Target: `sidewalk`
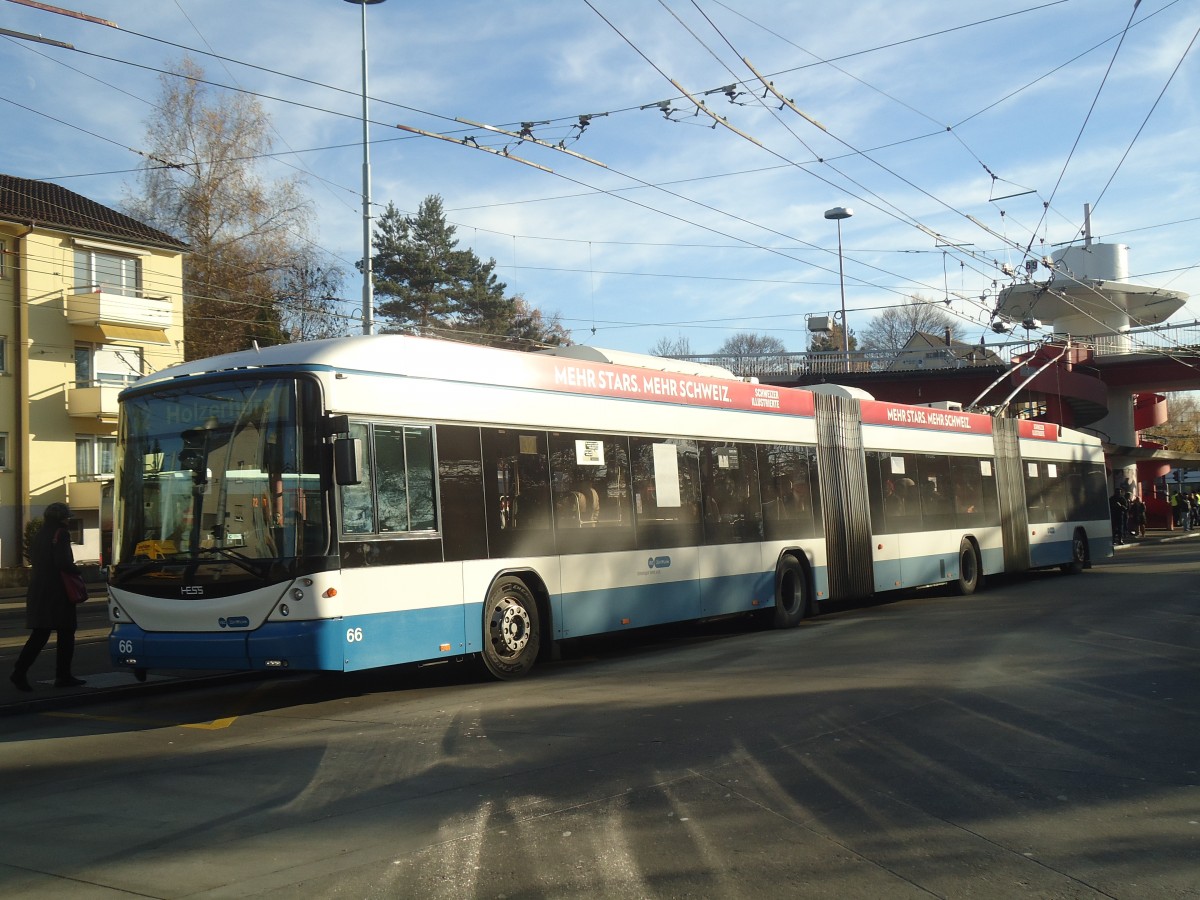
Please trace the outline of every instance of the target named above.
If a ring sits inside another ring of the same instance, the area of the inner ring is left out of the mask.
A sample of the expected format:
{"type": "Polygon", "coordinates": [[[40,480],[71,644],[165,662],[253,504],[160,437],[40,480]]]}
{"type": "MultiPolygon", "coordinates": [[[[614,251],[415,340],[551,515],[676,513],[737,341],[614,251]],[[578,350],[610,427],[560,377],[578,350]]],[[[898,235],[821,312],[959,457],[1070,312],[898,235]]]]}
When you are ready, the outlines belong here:
{"type": "Polygon", "coordinates": [[[0,589],[0,718],[10,715],[44,712],[74,707],[131,692],[141,693],[183,689],[205,683],[263,677],[263,672],[213,672],[193,670],[155,671],[148,673],[144,682],[139,682],[132,671],[124,669],[114,670],[111,664],[107,639],[110,629],[105,602],[106,585],[89,583],[89,601],[79,608],[80,625],[76,633],[76,648],[73,668],[76,675],[88,682],[81,687],[54,688],[54,657],[56,641],[53,634],[28,675],[33,692],[20,692],[8,679],[14,660],[29,634],[24,627],[25,588],[0,589]]]}

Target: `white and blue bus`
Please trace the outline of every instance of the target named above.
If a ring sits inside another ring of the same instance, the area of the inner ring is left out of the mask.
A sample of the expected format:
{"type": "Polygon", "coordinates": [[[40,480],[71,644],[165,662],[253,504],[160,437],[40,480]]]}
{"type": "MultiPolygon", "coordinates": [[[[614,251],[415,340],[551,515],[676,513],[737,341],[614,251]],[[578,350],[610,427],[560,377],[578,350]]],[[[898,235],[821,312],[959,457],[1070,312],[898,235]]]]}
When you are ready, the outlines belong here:
{"type": "Polygon", "coordinates": [[[738,380],[725,370],[579,346],[527,353],[387,334],[285,345],[182,364],[142,379],[122,393],[109,608],[113,664],[130,669],[349,670],[479,656],[497,678],[520,677],[562,640],[676,622],[754,613],[777,628],[793,627],[825,603],[940,582],[972,594],[988,575],[1057,565],[1072,573],[1113,552],[1104,463],[1098,440],[1051,424],[880,402],[844,389],[818,393],[738,380]]]}

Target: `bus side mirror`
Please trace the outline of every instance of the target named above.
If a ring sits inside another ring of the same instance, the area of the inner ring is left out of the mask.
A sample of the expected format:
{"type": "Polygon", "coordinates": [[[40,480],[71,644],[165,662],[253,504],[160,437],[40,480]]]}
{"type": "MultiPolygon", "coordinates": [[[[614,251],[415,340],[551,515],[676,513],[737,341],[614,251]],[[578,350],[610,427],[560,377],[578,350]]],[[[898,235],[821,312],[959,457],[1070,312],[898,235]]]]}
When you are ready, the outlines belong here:
{"type": "Polygon", "coordinates": [[[340,485],[356,485],[362,483],[361,456],[361,439],[353,438],[341,438],[334,441],[334,471],[336,483],[340,485]]]}
{"type": "Polygon", "coordinates": [[[350,430],[349,417],[344,415],[327,415],[323,422],[325,434],[329,436],[348,434],[350,430]]]}

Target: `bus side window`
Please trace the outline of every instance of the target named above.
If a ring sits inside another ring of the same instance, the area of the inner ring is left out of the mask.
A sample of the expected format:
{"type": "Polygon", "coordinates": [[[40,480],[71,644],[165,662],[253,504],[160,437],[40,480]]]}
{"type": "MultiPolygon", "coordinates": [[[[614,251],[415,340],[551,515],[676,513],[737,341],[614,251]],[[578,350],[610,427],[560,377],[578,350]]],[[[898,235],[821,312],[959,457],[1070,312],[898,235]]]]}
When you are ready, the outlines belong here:
{"type": "Polygon", "coordinates": [[[1079,518],[1087,520],[1105,519],[1109,517],[1108,499],[1108,484],[1106,472],[1104,466],[1092,463],[1082,463],[1085,505],[1079,518]]]}
{"type": "Polygon", "coordinates": [[[360,462],[362,480],[357,484],[341,486],[341,531],[346,534],[369,534],[375,532],[374,465],[374,453],[371,445],[368,425],[364,423],[353,423],[350,427],[350,439],[359,439],[362,455],[360,462]]]}
{"type": "Polygon", "coordinates": [[[639,519],[693,525],[700,521],[699,461],[696,441],[681,439],[662,440],[644,439],[632,439],[631,444],[633,452],[633,479],[639,519]]]}
{"type": "Polygon", "coordinates": [[[885,533],[912,533],[922,530],[922,502],[918,480],[920,476],[916,455],[891,453],[881,457],[880,473],[884,491],[883,506],[886,528],[885,533]]]}
{"type": "Polygon", "coordinates": [[[959,527],[975,527],[986,524],[990,524],[985,507],[983,470],[979,459],[954,457],[951,461],[951,484],[955,516],[959,527]]]}
{"type": "Polygon", "coordinates": [[[815,448],[780,444],[770,444],[758,446],[758,477],[764,533],[768,539],[811,537],[820,533],[819,498],[817,488],[815,448]]]}
{"type": "MultiPolygon", "coordinates": [[[[867,451],[865,455],[866,461],[866,471],[869,505],[871,515],[872,529],[875,534],[881,534],[886,533],[886,519],[884,511],[884,481],[881,477],[881,467],[886,461],[886,455],[878,451],[867,451]]],[[[888,486],[894,491],[894,485],[888,486]]]]}
{"type": "Polygon", "coordinates": [[[489,502],[495,504],[489,516],[493,526],[501,531],[550,530],[551,499],[545,434],[504,429],[484,429],[483,434],[486,470],[493,481],[488,490],[489,502]]]}
{"type": "Polygon", "coordinates": [[[624,437],[552,432],[549,438],[551,480],[554,488],[556,540],[559,553],[575,553],[632,549],[635,545],[631,473],[629,461],[628,439],[624,437]]]}
{"type": "Polygon", "coordinates": [[[376,424],[373,428],[371,479],[375,487],[375,501],[379,533],[402,533],[433,530],[436,526],[433,499],[434,487],[431,428],[427,426],[406,426],[376,424]]]}
{"type": "Polygon", "coordinates": [[[634,494],[637,547],[644,549],[685,545],[702,542],[699,455],[697,442],[689,439],[631,438],[629,442],[634,494]]]}
{"type": "MultiPolygon", "coordinates": [[[[724,543],[761,540],[763,509],[760,492],[756,451],[753,445],[718,442],[702,442],[700,446],[701,483],[704,499],[705,534],[708,543],[724,543]]],[[[788,500],[799,505],[799,495],[792,487],[788,493],[788,500]]],[[[803,486],[807,494],[807,483],[803,486]]]]}
{"type": "Polygon", "coordinates": [[[931,454],[924,454],[917,457],[922,521],[922,525],[925,530],[941,530],[955,527],[955,512],[952,491],[951,465],[949,457],[931,454]]]}
{"type": "Polygon", "coordinates": [[[1028,460],[1023,460],[1025,475],[1025,487],[1028,522],[1038,524],[1052,521],[1045,504],[1046,500],[1045,494],[1046,488],[1042,475],[1046,464],[1028,460]]]}

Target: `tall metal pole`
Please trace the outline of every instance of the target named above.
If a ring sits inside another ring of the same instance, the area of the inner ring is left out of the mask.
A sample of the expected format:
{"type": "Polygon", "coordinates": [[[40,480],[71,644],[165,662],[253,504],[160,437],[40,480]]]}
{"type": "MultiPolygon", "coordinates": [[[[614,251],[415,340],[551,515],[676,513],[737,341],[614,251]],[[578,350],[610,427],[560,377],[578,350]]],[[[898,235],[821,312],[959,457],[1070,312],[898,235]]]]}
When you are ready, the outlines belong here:
{"type": "Polygon", "coordinates": [[[840,304],[842,335],[845,365],[845,371],[849,373],[850,365],[850,360],[848,338],[848,328],[846,316],[846,307],[844,283],[844,273],[841,226],[841,220],[837,219],[839,271],[840,304]]]}
{"type": "Polygon", "coordinates": [[[854,213],[851,209],[843,207],[835,207],[824,212],[824,219],[835,219],[837,223],[838,244],[839,278],[841,301],[841,323],[844,358],[847,373],[850,368],[849,333],[846,312],[843,257],[841,226],[841,220],[851,217],[854,213]]]}
{"type": "Polygon", "coordinates": [[[363,221],[363,247],[362,270],[363,275],[362,298],[362,333],[370,336],[373,332],[373,284],[372,269],[370,193],[371,180],[370,175],[368,95],[367,6],[380,3],[384,0],[345,0],[361,6],[362,64],[362,120],[363,130],[362,199],[363,221]]]}

